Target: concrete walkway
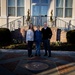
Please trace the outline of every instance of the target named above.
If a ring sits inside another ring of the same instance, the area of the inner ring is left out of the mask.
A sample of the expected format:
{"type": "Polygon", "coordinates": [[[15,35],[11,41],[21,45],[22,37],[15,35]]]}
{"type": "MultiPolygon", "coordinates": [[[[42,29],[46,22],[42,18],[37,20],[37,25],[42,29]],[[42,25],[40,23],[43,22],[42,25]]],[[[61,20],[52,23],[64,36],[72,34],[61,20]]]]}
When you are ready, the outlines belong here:
{"type": "Polygon", "coordinates": [[[40,57],[36,57],[35,54],[35,50],[33,50],[33,57],[30,57],[30,59],[27,55],[27,50],[15,50],[11,49],[13,50],[0,49],[0,75],[75,75],[75,52],[73,51],[51,51],[52,55],[51,57],[46,56],[42,56],[44,55],[44,50],[41,50],[41,55],[40,57]]]}

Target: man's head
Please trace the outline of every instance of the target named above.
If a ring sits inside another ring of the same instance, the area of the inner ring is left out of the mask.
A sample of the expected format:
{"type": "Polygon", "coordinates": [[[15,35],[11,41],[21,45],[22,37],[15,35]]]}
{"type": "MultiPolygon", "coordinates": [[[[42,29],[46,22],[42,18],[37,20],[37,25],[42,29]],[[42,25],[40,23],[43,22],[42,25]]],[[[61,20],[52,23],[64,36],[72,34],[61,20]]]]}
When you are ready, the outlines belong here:
{"type": "Polygon", "coordinates": [[[47,23],[44,23],[44,27],[47,27],[47,23]]]}
{"type": "Polygon", "coordinates": [[[40,30],[40,26],[38,24],[37,29],[38,30],[40,30]]]}

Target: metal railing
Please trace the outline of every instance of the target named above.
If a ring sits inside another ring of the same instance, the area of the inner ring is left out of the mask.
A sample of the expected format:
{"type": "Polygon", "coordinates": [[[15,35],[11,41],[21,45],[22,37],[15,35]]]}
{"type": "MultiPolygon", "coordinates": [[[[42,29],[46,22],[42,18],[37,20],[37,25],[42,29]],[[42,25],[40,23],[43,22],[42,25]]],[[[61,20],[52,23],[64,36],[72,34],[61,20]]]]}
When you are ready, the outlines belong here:
{"type": "Polygon", "coordinates": [[[16,29],[20,28],[26,24],[26,18],[27,17],[23,16],[21,17],[9,22],[9,21],[8,19],[7,24],[1,25],[0,28],[7,28],[11,30],[9,31],[14,31],[16,29]]]}
{"type": "MultiPolygon", "coordinates": [[[[56,27],[60,28],[62,30],[69,31],[70,30],[74,30],[75,29],[75,25],[72,25],[71,22],[67,22],[59,18],[56,18],[56,27]]],[[[71,21],[71,20],[70,19],[70,21],[71,21]]]]}
{"type": "Polygon", "coordinates": [[[75,25],[70,24],[72,23],[66,22],[66,21],[54,16],[53,19],[52,23],[50,20],[50,16],[44,17],[46,16],[33,16],[32,15],[31,20],[34,26],[35,25],[39,25],[43,26],[44,22],[47,22],[48,26],[52,27],[56,27],[62,30],[66,30],[66,31],[70,30],[74,30],[75,29],[75,25]]]}

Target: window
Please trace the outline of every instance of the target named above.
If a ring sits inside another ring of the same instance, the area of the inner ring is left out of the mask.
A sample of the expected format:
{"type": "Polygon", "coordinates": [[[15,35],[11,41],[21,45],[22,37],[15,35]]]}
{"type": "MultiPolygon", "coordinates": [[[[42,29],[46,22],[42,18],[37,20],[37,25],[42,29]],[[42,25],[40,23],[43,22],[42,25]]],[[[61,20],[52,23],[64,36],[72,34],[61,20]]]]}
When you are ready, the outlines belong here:
{"type": "Polygon", "coordinates": [[[50,0],[32,0],[32,15],[35,16],[39,16],[39,15],[43,16],[47,15],[48,9],[48,1],[50,0]]]}
{"type": "Polygon", "coordinates": [[[32,10],[33,12],[32,11],[33,15],[34,16],[38,16],[39,14],[39,8],[41,8],[37,5],[34,5],[32,10]]]}
{"type": "Polygon", "coordinates": [[[61,17],[63,17],[63,0],[56,0],[56,16],[61,17]]]}
{"type": "Polygon", "coordinates": [[[73,0],[56,0],[56,16],[59,17],[72,17],[72,6],[73,0]]]}
{"type": "Polygon", "coordinates": [[[48,0],[41,0],[41,4],[42,3],[48,4],[48,0]]]}
{"type": "Polygon", "coordinates": [[[34,16],[39,16],[41,13],[41,16],[43,16],[47,15],[48,6],[43,5],[45,6],[41,6],[41,9],[39,5],[34,6],[36,5],[34,5],[33,7],[33,11],[32,9],[34,16]]]}
{"type": "Polygon", "coordinates": [[[18,11],[17,15],[19,16],[23,16],[24,14],[24,0],[17,0],[17,4],[18,8],[17,6],[17,13],[18,11]]]}
{"type": "Polygon", "coordinates": [[[0,1],[0,17],[1,15],[1,0],[0,1]]]}
{"type": "Polygon", "coordinates": [[[32,3],[39,3],[39,0],[32,0],[32,3]]]}
{"type": "Polygon", "coordinates": [[[15,16],[15,0],[8,0],[8,16],[15,16]]]}
{"type": "Polygon", "coordinates": [[[24,14],[24,0],[8,0],[8,16],[23,16],[24,14]]]}
{"type": "Polygon", "coordinates": [[[65,3],[65,17],[72,17],[72,0],[66,0],[65,3]]]}
{"type": "Polygon", "coordinates": [[[40,4],[41,3],[48,4],[48,0],[32,0],[32,3],[39,3],[40,4]]]}
{"type": "Polygon", "coordinates": [[[43,16],[47,15],[48,7],[49,6],[43,5],[41,7],[41,15],[45,15],[43,16]]]}

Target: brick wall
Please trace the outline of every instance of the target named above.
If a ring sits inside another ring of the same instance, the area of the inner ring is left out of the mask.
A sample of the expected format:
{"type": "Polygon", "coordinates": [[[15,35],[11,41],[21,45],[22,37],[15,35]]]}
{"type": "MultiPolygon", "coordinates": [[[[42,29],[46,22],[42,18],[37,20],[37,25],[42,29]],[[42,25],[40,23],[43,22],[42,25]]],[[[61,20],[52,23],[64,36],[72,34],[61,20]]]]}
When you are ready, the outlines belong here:
{"type": "Polygon", "coordinates": [[[63,42],[67,42],[66,35],[67,32],[63,31],[61,31],[60,41],[63,42]]]}
{"type": "Polygon", "coordinates": [[[52,32],[52,37],[50,42],[56,42],[57,34],[57,28],[55,27],[53,27],[51,28],[52,32]]]}
{"type": "MultiPolygon", "coordinates": [[[[50,42],[54,42],[58,41],[63,42],[67,42],[66,37],[66,32],[65,31],[61,31],[61,30],[55,27],[51,27],[52,33],[53,34],[51,39],[50,42]]],[[[25,33],[26,35],[25,31],[28,30],[28,26],[26,26],[20,29],[15,30],[14,33],[12,33],[13,38],[15,38],[19,40],[23,40],[24,42],[25,38],[25,33]]],[[[36,27],[34,25],[34,30],[36,30],[36,27]]],[[[41,29],[43,27],[40,27],[40,31],[41,29]]]]}

